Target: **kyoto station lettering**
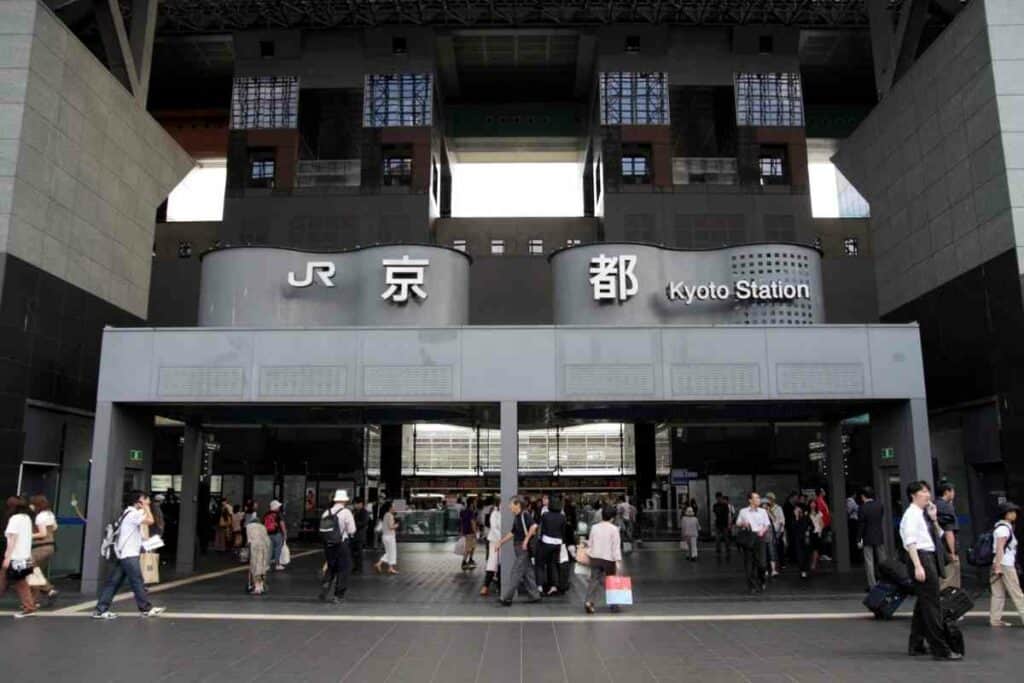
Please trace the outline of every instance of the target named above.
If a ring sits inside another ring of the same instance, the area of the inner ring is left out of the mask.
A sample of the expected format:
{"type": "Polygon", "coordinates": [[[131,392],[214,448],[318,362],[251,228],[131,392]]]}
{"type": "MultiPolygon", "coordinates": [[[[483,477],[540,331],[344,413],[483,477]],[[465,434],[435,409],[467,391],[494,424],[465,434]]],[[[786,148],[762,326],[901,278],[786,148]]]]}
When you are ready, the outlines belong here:
{"type": "Polygon", "coordinates": [[[712,283],[692,285],[681,282],[670,282],[666,287],[666,295],[670,301],[681,301],[688,305],[698,301],[735,299],[741,301],[751,300],[762,301],[791,301],[797,299],[811,299],[810,285],[802,284],[797,285],[779,281],[764,283],[753,280],[738,280],[733,285],[712,283]]]}

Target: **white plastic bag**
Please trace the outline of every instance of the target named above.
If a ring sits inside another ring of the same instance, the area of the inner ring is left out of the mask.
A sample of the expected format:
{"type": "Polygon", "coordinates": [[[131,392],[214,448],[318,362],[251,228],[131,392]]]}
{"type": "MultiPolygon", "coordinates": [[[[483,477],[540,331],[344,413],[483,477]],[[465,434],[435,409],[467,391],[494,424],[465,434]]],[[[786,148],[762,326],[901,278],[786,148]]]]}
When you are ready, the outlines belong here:
{"type": "Polygon", "coordinates": [[[282,546],[279,559],[279,564],[283,566],[287,566],[290,562],[291,558],[289,546],[286,542],[282,546]]]}

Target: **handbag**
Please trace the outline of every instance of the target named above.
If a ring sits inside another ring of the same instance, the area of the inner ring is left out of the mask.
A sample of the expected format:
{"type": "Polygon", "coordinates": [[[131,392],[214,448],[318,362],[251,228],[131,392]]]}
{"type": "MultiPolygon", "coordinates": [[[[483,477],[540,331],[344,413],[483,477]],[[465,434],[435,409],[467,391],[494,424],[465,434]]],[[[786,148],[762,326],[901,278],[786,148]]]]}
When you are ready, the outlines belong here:
{"type": "Polygon", "coordinates": [[[754,548],[757,541],[757,536],[751,529],[744,527],[737,529],[736,536],[736,543],[740,548],[749,550],[754,548]]]}
{"type": "Polygon", "coordinates": [[[140,567],[144,584],[148,585],[155,584],[160,582],[159,562],[159,553],[146,552],[140,555],[140,567]]]}
{"type": "Polygon", "coordinates": [[[33,572],[34,566],[31,560],[12,560],[6,572],[6,577],[9,583],[15,583],[24,579],[33,572]]]}
{"type": "Polygon", "coordinates": [[[289,547],[287,543],[282,545],[282,546],[278,561],[281,566],[286,566],[290,564],[291,556],[289,547]]]}
{"type": "Polygon", "coordinates": [[[631,576],[610,575],[605,577],[605,591],[606,603],[609,605],[633,605],[631,576]]]}
{"type": "Polygon", "coordinates": [[[27,575],[26,579],[30,587],[38,587],[40,588],[48,585],[48,581],[40,568],[37,566],[33,568],[31,573],[27,575]]]}
{"type": "Polygon", "coordinates": [[[582,543],[577,548],[575,557],[577,565],[585,566],[591,565],[588,546],[582,543]]]}
{"type": "Polygon", "coordinates": [[[466,552],[466,537],[461,535],[456,542],[453,551],[454,554],[460,556],[465,556],[466,552]]]}

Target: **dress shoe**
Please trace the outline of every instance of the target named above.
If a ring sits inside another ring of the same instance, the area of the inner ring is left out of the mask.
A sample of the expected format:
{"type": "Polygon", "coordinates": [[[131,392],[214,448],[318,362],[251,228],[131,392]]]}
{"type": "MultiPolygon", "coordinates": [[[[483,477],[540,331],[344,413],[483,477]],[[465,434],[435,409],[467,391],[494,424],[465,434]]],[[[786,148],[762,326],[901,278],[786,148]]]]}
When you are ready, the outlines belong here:
{"type": "Polygon", "coordinates": [[[920,645],[915,647],[908,647],[908,655],[912,657],[921,656],[929,654],[929,651],[924,645],[920,645]]]}
{"type": "Polygon", "coordinates": [[[511,600],[507,600],[501,599],[500,601],[499,599],[499,604],[504,607],[510,607],[512,606],[512,602],[511,600]]]}

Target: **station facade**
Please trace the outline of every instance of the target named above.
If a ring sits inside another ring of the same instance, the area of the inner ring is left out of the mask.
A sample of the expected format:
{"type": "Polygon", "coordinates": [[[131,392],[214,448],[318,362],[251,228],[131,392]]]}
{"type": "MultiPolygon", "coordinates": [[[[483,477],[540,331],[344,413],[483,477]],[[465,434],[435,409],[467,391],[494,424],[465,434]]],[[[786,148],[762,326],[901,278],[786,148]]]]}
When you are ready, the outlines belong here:
{"type": "Polygon", "coordinates": [[[36,0],[12,0],[0,8],[0,40],[24,47],[0,54],[0,67],[22,79],[2,94],[3,142],[17,154],[0,156],[0,322],[3,326],[0,482],[9,490],[46,489],[66,526],[67,572],[81,570],[88,588],[96,578],[92,538],[74,524],[76,509],[103,520],[126,486],[177,492],[183,500],[180,543],[210,498],[285,500],[297,531],[333,487],[425,506],[454,495],[560,490],[579,496],[628,495],[654,519],[650,533],[669,535],[681,495],[698,501],[705,516],[714,491],[829,489],[835,506],[858,486],[873,484],[894,507],[907,477],[956,483],[965,528],[984,526],[1000,500],[1024,494],[1019,447],[1020,287],[1020,63],[1011,35],[1024,16],[1013,0],[884,3],[845,1],[827,11],[802,3],[740,13],[738,0],[712,2],[713,11],[659,15],[616,3],[602,16],[572,4],[558,17],[516,4],[466,2],[456,9],[420,2],[420,23],[390,7],[372,14],[274,15],[270,2],[244,17],[215,0],[198,16],[187,2],[164,1],[155,17],[142,1],[126,19],[68,3],[54,11],[36,0]],[[452,215],[453,171],[461,164],[548,161],[578,164],[583,215],[561,218],[483,218],[452,215]],[[226,170],[223,218],[215,221],[171,222],[160,202],[188,170],[189,161],[226,170]],[[838,217],[816,218],[811,208],[811,173],[834,158],[838,217]]]}

